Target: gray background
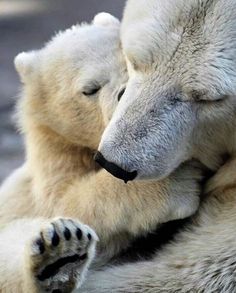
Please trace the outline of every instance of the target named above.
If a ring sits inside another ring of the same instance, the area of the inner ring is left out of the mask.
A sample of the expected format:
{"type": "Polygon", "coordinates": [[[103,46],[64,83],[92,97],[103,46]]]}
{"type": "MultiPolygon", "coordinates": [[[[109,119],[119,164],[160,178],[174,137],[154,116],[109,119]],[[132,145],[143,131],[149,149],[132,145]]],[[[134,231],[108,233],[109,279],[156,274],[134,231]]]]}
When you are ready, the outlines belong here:
{"type": "Polygon", "coordinates": [[[20,84],[16,73],[13,66],[13,60],[17,53],[28,50],[40,48],[56,31],[65,29],[78,22],[91,20],[95,14],[102,11],[109,12],[121,18],[125,0],[20,0],[16,1],[10,0],[0,0],[0,182],[14,169],[21,165],[24,160],[24,152],[23,141],[16,129],[13,115],[14,103],[19,91],[20,84]]]}

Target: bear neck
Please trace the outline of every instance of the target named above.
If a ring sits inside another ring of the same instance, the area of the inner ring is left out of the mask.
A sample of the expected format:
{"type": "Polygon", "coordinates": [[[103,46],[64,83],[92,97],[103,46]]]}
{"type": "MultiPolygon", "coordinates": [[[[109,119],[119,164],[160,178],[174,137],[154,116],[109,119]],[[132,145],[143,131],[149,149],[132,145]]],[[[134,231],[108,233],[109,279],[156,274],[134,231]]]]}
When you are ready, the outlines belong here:
{"type": "Polygon", "coordinates": [[[60,186],[65,185],[65,181],[69,183],[76,178],[81,178],[90,172],[95,171],[96,167],[93,157],[93,153],[90,149],[71,143],[56,133],[47,126],[37,125],[30,123],[31,127],[25,130],[27,163],[33,178],[34,186],[37,186],[37,192],[43,192],[49,194],[56,192],[58,194],[63,191],[60,186]]]}

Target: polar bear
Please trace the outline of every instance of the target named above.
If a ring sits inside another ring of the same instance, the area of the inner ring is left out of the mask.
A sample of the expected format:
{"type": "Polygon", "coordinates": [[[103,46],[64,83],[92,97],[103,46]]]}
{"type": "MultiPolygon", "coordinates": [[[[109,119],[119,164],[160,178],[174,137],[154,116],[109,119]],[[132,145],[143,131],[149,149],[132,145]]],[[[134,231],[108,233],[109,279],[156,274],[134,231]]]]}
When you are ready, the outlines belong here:
{"type": "Polygon", "coordinates": [[[113,268],[93,275],[87,282],[86,292],[120,293],[143,292],[155,293],[160,292],[236,292],[235,274],[236,270],[235,261],[236,254],[235,227],[236,222],[235,211],[236,202],[235,177],[236,163],[233,159],[218,169],[230,157],[235,157],[236,145],[236,70],[236,6],[234,0],[207,0],[197,1],[169,0],[165,1],[159,0],[129,0],[125,10],[121,35],[123,49],[128,63],[129,79],[125,92],[110,122],[103,135],[99,148],[100,155],[103,159],[103,165],[113,174],[112,166],[114,165],[122,170],[137,174],[136,179],[149,178],[163,178],[173,171],[181,162],[193,157],[198,159],[212,170],[218,170],[217,175],[210,181],[206,191],[206,199],[187,231],[180,233],[175,242],[161,251],[153,261],[113,268]]]}
{"type": "Polygon", "coordinates": [[[211,169],[216,170],[222,164],[225,153],[234,154],[236,146],[235,142],[236,76],[235,72],[236,64],[236,47],[234,42],[236,37],[236,23],[235,18],[236,8],[234,0],[205,0],[199,1],[169,0],[165,1],[159,0],[129,0],[125,9],[121,32],[122,46],[127,59],[130,77],[125,92],[111,121],[104,133],[100,143],[99,150],[105,160],[128,172],[137,172],[137,179],[148,178],[164,178],[174,170],[180,163],[193,157],[199,160],[211,169]]]}
{"type": "Polygon", "coordinates": [[[93,258],[97,239],[94,229],[99,237],[95,262],[97,266],[104,263],[127,246],[133,238],[151,231],[159,224],[174,219],[184,218],[194,213],[198,207],[199,201],[201,170],[193,165],[184,165],[163,181],[150,181],[125,184],[112,176],[104,170],[99,170],[93,160],[93,155],[98,146],[102,133],[121,97],[127,79],[126,64],[121,49],[119,35],[120,25],[117,19],[107,14],[98,14],[91,25],[76,26],[58,34],[40,50],[19,54],[15,60],[15,65],[23,84],[23,91],[17,107],[18,124],[25,136],[26,154],[26,164],[9,177],[0,190],[0,223],[3,228],[0,234],[0,287],[2,292],[69,292],[81,284],[87,269],[93,258]]]}

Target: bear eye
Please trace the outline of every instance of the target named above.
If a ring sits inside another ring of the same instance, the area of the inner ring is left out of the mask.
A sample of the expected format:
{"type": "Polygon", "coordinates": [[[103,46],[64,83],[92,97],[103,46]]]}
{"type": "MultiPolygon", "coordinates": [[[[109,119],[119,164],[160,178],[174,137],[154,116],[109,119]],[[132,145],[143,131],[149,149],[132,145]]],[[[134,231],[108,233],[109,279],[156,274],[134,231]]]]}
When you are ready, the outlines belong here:
{"type": "Polygon", "coordinates": [[[89,89],[82,92],[85,96],[91,96],[97,93],[101,88],[102,87],[94,87],[96,88],[89,89]]]}
{"type": "Polygon", "coordinates": [[[204,103],[220,102],[224,100],[227,96],[220,96],[212,98],[210,94],[206,91],[199,91],[193,90],[192,93],[192,97],[194,100],[195,101],[201,103],[199,102],[204,103]]]}
{"type": "Polygon", "coordinates": [[[118,98],[117,96],[119,102],[124,93],[126,89],[127,88],[123,88],[123,90],[122,88],[118,94],[118,98]]]}

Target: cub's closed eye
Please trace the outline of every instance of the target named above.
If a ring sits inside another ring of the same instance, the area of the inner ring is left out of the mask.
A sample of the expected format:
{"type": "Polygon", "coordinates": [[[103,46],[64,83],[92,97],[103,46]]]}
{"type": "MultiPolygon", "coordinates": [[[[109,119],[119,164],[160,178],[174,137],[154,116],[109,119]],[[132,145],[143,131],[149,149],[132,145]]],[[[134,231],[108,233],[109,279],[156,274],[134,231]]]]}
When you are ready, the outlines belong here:
{"type": "Polygon", "coordinates": [[[102,87],[97,87],[95,88],[83,91],[82,93],[86,96],[91,96],[97,93],[101,88],[102,87]]]}
{"type": "Polygon", "coordinates": [[[121,90],[120,91],[118,94],[118,98],[117,96],[119,102],[124,93],[126,89],[127,88],[124,88],[121,90]]]}

